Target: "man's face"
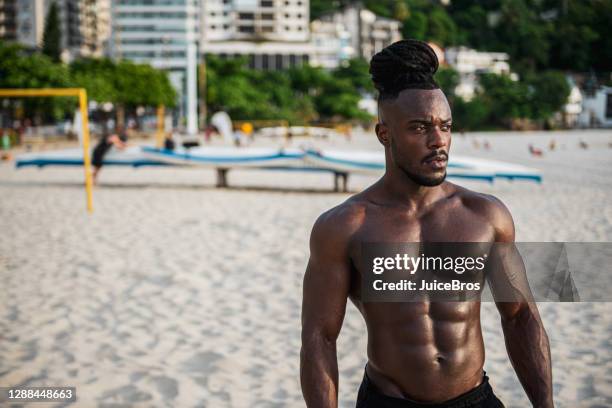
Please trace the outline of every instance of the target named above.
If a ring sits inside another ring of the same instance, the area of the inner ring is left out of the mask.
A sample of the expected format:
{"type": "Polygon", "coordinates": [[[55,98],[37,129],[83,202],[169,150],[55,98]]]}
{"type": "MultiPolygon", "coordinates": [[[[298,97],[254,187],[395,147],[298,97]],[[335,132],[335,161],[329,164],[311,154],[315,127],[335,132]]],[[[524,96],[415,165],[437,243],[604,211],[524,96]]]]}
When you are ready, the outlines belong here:
{"type": "Polygon", "coordinates": [[[396,99],[381,102],[379,123],[376,128],[377,136],[387,151],[387,171],[401,171],[417,184],[425,186],[435,186],[441,184],[446,176],[446,170],[451,140],[451,111],[447,100],[441,89],[429,90],[409,89],[401,92],[396,99]]]}

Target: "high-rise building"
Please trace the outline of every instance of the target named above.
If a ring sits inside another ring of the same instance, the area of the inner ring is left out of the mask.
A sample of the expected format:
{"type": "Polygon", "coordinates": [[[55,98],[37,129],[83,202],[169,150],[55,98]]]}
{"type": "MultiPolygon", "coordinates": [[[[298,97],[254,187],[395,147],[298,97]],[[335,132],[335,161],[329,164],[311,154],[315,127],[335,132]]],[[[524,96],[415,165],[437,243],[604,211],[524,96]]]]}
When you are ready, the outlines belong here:
{"type": "Polygon", "coordinates": [[[199,0],[113,0],[112,11],[112,39],[110,43],[110,50],[113,57],[120,59],[127,59],[137,62],[148,63],[157,68],[172,70],[184,70],[186,66],[186,51],[188,23],[190,19],[197,39],[199,28],[199,0]]]}
{"type": "Polygon", "coordinates": [[[16,24],[16,16],[17,0],[0,0],[0,39],[4,40],[13,41],[16,39],[16,33],[17,29],[16,24]]]}
{"type": "Polygon", "coordinates": [[[249,65],[253,68],[271,70],[286,68],[308,62],[312,53],[309,29],[309,0],[205,0],[202,5],[201,53],[212,54],[230,58],[238,56],[245,56],[249,58],[249,65]]]}
{"type": "Polygon", "coordinates": [[[0,38],[17,42],[29,48],[37,48],[42,45],[44,29],[48,12],[52,2],[57,4],[61,37],[62,59],[69,60],[83,56],[102,56],[109,34],[109,0],[0,0],[0,38]]]}
{"type": "Polygon", "coordinates": [[[57,2],[60,10],[60,19],[62,27],[62,47],[65,53],[64,58],[69,60],[79,56],[103,56],[109,33],[109,0],[65,0],[62,2],[57,2]]]}
{"type": "MultiPolygon", "coordinates": [[[[338,31],[343,32],[344,37],[348,39],[348,43],[343,42],[337,50],[339,61],[345,56],[347,50],[352,50],[352,56],[370,60],[373,55],[392,43],[401,39],[400,27],[401,23],[395,20],[378,16],[358,3],[346,7],[339,11],[322,16],[319,20],[313,22],[314,37],[324,36],[329,27],[342,27],[338,31]]],[[[329,61],[331,56],[329,47],[319,48],[315,51],[318,59],[323,58],[329,61]]]]}
{"type": "Polygon", "coordinates": [[[199,37],[201,4],[200,0],[113,0],[111,8],[112,31],[110,45],[110,55],[116,59],[127,59],[137,63],[147,63],[156,68],[168,71],[170,80],[177,91],[182,102],[179,106],[181,112],[187,112],[188,122],[191,126],[190,133],[194,131],[195,77],[195,65],[197,61],[197,42],[199,37]]]}

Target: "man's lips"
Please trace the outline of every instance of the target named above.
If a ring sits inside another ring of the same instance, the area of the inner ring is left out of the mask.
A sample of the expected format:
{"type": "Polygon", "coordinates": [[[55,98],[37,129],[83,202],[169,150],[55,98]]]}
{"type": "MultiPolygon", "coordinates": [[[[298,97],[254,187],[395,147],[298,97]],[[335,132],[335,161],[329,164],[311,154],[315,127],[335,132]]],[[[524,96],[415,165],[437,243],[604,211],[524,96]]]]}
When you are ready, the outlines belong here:
{"type": "Polygon", "coordinates": [[[427,164],[435,162],[440,162],[445,163],[448,159],[448,157],[446,153],[442,152],[443,153],[437,153],[427,156],[423,161],[424,164],[427,164]]]}
{"type": "Polygon", "coordinates": [[[426,157],[423,162],[426,166],[434,170],[442,170],[446,167],[448,156],[444,151],[439,153],[435,153],[431,155],[426,157]]]}

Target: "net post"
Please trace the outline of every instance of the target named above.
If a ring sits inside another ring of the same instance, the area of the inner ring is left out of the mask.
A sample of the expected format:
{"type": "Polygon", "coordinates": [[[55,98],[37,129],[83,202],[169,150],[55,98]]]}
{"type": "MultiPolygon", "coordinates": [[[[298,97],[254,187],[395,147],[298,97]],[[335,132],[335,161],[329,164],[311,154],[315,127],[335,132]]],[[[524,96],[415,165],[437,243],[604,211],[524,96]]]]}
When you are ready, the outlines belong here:
{"type": "Polygon", "coordinates": [[[87,94],[85,89],[81,88],[78,92],[80,113],[81,117],[83,136],[82,144],[83,146],[83,159],[85,175],[86,202],[88,214],[93,212],[92,176],[91,171],[90,144],[90,139],[88,118],[87,94]]]}

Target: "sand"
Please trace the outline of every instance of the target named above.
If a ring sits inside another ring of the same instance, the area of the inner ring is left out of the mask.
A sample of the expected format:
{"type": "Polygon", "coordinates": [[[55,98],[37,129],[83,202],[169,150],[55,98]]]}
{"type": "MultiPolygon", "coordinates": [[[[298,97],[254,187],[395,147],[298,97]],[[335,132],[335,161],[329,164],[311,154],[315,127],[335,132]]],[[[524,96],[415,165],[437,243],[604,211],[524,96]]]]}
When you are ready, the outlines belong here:
{"type": "MultiPolygon", "coordinates": [[[[113,406],[304,407],[299,382],[300,316],[302,278],[308,255],[308,234],[319,213],[345,200],[350,194],[328,192],[332,185],[331,175],[240,170],[229,174],[230,189],[214,189],[214,172],[194,169],[148,168],[105,168],[101,174],[101,185],[95,190],[95,214],[85,214],[81,168],[15,169],[11,163],[2,163],[0,173],[0,386],[77,386],[78,407],[113,406]]],[[[611,131],[503,134],[483,133],[454,136],[452,153],[504,160],[541,169],[544,183],[498,181],[493,184],[461,181],[463,186],[496,195],[506,203],[515,218],[518,241],[612,241],[612,164],[611,131]],[[543,157],[531,157],[526,149],[529,143],[546,150],[543,157]],[[548,143],[554,138],[558,149],[548,152],[548,143]],[[577,147],[581,138],[590,145],[587,150],[577,147]],[[488,152],[481,147],[485,138],[492,147],[488,152]],[[482,142],[477,150],[474,140],[482,142]]],[[[539,304],[551,342],[555,399],[558,407],[612,407],[612,308],[610,303],[539,304]]],[[[508,407],[525,407],[529,404],[507,358],[497,312],[493,304],[483,304],[483,325],[487,354],[485,368],[498,395],[508,407]]],[[[339,341],[340,406],[349,407],[353,405],[366,361],[365,325],[357,310],[350,304],[339,341]]],[[[341,149],[378,148],[373,136],[356,134],[351,142],[340,140],[325,143],[341,149]]],[[[363,176],[350,178],[350,188],[355,193],[376,179],[363,176]]]]}

